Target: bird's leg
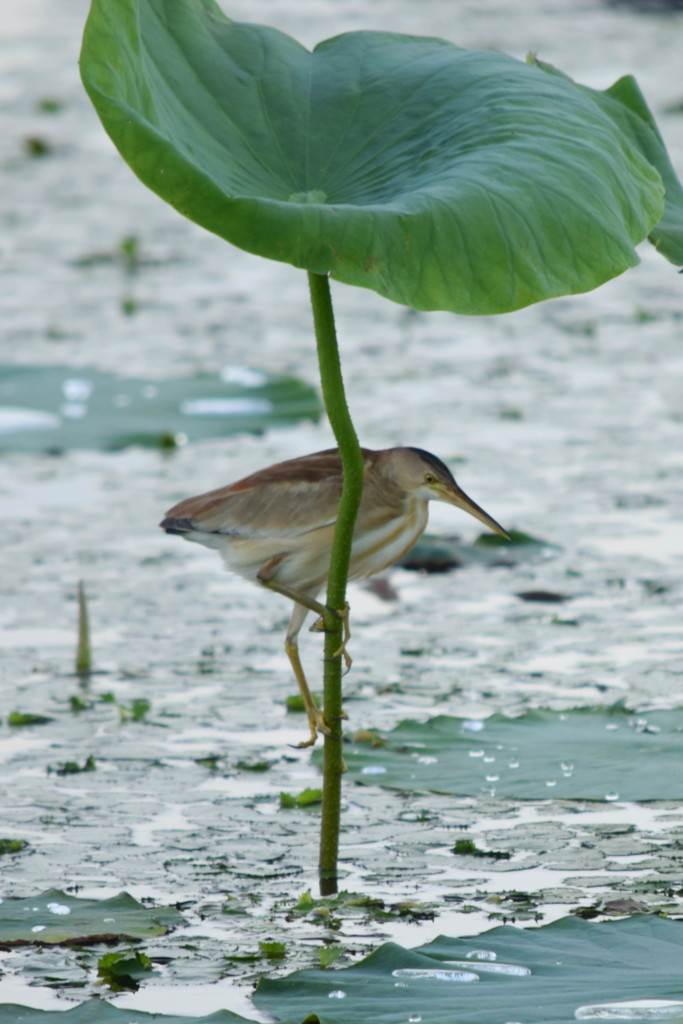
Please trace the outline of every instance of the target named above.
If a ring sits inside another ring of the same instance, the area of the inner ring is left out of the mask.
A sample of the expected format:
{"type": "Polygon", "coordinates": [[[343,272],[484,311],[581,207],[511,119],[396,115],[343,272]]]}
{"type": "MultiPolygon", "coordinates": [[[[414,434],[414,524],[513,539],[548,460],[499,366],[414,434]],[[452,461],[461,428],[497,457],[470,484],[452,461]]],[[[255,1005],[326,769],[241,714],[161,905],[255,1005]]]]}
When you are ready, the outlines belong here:
{"type": "MultiPolygon", "coordinates": [[[[315,611],[319,616],[323,617],[327,609],[309,593],[296,590],[276,580],[272,576],[286,556],[279,555],[268,559],[260,569],[256,578],[260,584],[290,599],[307,610],[315,611]]],[[[303,622],[303,617],[296,632],[300,629],[303,622]]]]}
{"type": "Polygon", "coordinates": [[[328,736],[333,734],[326,722],[322,712],[318,707],[306,681],[298,650],[298,644],[296,640],[286,640],[285,649],[297,681],[307,714],[311,733],[310,738],[297,744],[298,748],[304,748],[315,744],[319,731],[328,736]]]}
{"type": "Polygon", "coordinates": [[[318,731],[328,736],[332,735],[332,731],[325,721],[324,717],[309,689],[301,663],[298,648],[298,634],[309,609],[299,603],[295,603],[289,625],[285,642],[285,649],[297,681],[307,714],[311,733],[310,739],[301,742],[297,745],[302,748],[313,745],[316,741],[318,731]]]}
{"type": "MultiPolygon", "coordinates": [[[[267,561],[261,568],[256,576],[258,583],[286,597],[308,610],[316,612],[322,625],[314,624],[311,630],[324,631],[324,614],[329,611],[336,616],[342,619],[344,623],[344,644],[350,635],[348,625],[349,607],[347,603],[341,611],[330,608],[318,601],[308,593],[296,590],[270,577],[282,560],[282,556],[276,556],[267,561]]],[[[334,655],[339,656],[340,651],[334,655]]]]}
{"type": "MultiPolygon", "coordinates": [[[[281,555],[267,560],[257,574],[257,580],[264,586],[291,599],[294,605],[285,643],[285,649],[297,681],[307,714],[312,737],[298,746],[305,747],[315,743],[318,730],[328,736],[333,734],[308,687],[298,651],[298,634],[309,610],[315,611],[323,619],[326,612],[330,611],[344,620],[344,639],[341,650],[334,655],[339,656],[348,637],[348,604],[342,612],[337,612],[318,602],[312,594],[295,590],[271,577],[285,556],[281,555]]],[[[350,656],[344,651],[347,670],[350,666],[350,656]]],[[[348,718],[343,711],[341,717],[348,718]]]]}

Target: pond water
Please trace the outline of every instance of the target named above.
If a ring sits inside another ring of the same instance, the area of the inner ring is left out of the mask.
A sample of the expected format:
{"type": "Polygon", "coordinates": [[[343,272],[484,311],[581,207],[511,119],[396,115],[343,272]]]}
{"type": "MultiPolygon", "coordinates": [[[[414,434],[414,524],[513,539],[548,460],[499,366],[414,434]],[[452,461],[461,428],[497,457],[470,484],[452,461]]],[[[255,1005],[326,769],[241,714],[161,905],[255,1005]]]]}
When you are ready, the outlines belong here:
{"type": "MultiPolygon", "coordinates": [[[[386,936],[413,946],[439,933],[474,934],[503,918],[547,921],[576,908],[623,897],[676,907],[674,842],[683,836],[682,806],[566,805],[396,794],[369,787],[347,789],[341,886],[382,898],[389,908],[415,900],[429,912],[396,909],[383,920],[351,914],[336,930],[315,919],[287,920],[294,899],[317,886],[317,811],[281,811],[278,796],[319,783],[308,753],[290,748],[307,733],[300,716],[287,715],[283,698],[294,690],[283,649],[288,603],[224,573],[215,554],[166,536],[156,526],[164,511],[182,497],[219,486],[275,461],[331,445],[325,421],[182,447],[170,456],[134,447],[121,452],[73,451],[60,456],[3,453],[0,459],[0,513],[4,526],[0,636],[2,687],[1,835],[28,840],[28,852],[3,858],[5,897],[77,885],[81,896],[106,897],[119,891],[185,907],[188,929],[144,948],[170,960],[163,973],[120,1005],[166,1011],[177,1005],[163,986],[212,984],[317,962],[317,946],[332,936],[361,953],[386,936]],[[79,578],[89,594],[95,673],[84,687],[73,673],[79,578]],[[489,850],[509,843],[510,860],[459,860],[446,853],[464,833],[489,850]],[[275,966],[230,959],[284,936],[287,959],[275,966]],[[12,710],[44,714],[53,721],[17,731],[5,723],[12,710]],[[96,757],[95,772],[59,775],[56,765],[96,757]],[[141,722],[119,714],[138,698],[152,703],[141,722]],[[221,913],[230,897],[245,910],[239,915],[221,913]],[[267,772],[244,770],[260,761],[274,762],[267,772]]],[[[360,438],[370,448],[407,443],[431,450],[454,467],[460,484],[499,521],[557,545],[554,556],[508,567],[475,566],[438,576],[392,571],[392,601],[358,585],[351,590],[353,669],[346,678],[348,729],[389,728],[403,718],[445,713],[478,718],[500,710],[625,702],[632,707],[673,707],[683,703],[682,582],[683,508],[683,278],[645,244],[640,267],[589,295],[559,300],[498,319],[415,313],[365,292],[333,285],[346,383],[360,438]],[[562,593],[562,606],[519,600],[529,589],[562,593]]],[[[0,362],[96,369],[154,380],[246,365],[318,381],[304,274],[233,249],[179,217],[139,183],[113,150],[79,84],[77,62],[86,0],[25,0],[6,12],[0,40],[0,219],[4,239],[0,362]],[[134,235],[143,258],[135,273],[92,254],[113,253],[134,235]],[[32,138],[44,142],[44,156],[28,155],[32,138]]],[[[470,48],[498,47],[522,59],[529,50],[594,88],[633,72],[656,116],[679,176],[683,173],[683,14],[645,15],[623,5],[507,0],[448,3],[252,0],[224,7],[231,18],[272,23],[309,45],[345,30],[376,27],[445,37],[470,48]]],[[[79,964],[73,954],[3,953],[10,981],[0,981],[0,998],[48,1006],[47,982],[75,999],[92,980],[97,954],[79,964]]],[[[432,513],[433,532],[476,537],[475,521],[442,506],[432,513]]],[[[320,638],[303,634],[301,653],[313,681],[320,669],[320,638]]],[[[196,1010],[245,1005],[213,990],[196,1010]]]]}

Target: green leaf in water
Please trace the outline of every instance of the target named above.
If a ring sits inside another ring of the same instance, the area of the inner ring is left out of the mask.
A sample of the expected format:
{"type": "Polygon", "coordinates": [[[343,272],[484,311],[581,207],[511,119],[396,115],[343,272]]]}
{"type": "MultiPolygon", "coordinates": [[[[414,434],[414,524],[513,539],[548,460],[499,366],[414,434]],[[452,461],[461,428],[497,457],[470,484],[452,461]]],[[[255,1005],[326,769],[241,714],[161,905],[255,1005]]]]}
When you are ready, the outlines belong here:
{"type": "MultiPolygon", "coordinates": [[[[385,736],[386,744],[378,749],[363,743],[344,747],[349,780],[409,792],[424,790],[462,796],[492,793],[509,799],[582,799],[602,801],[683,800],[683,773],[679,770],[683,753],[683,709],[632,714],[619,704],[609,708],[586,708],[563,711],[534,710],[514,719],[498,714],[477,721],[440,715],[425,722],[404,721],[385,736]]],[[[316,763],[321,754],[312,755],[316,763]]]]}
{"type": "Polygon", "coordinates": [[[259,944],[259,948],[263,956],[269,959],[279,960],[284,958],[286,954],[286,946],[284,943],[277,941],[261,941],[259,944]]]}
{"type": "Polygon", "coordinates": [[[80,899],[59,890],[52,889],[26,899],[5,898],[0,905],[0,946],[74,944],[83,945],[117,940],[136,941],[166,934],[170,929],[185,924],[185,918],[172,908],[146,908],[125,892],[106,900],[80,899]]]}
{"type": "MultiPolygon", "coordinates": [[[[58,775],[62,776],[87,772],[91,772],[96,770],[96,764],[94,756],[90,755],[86,759],[82,766],[75,761],[69,761],[60,763],[54,771],[58,775]]],[[[48,772],[52,769],[48,768],[48,772]]]]}
{"type": "Polygon", "coordinates": [[[205,438],[225,436],[239,432],[259,433],[268,428],[307,419],[316,421],[321,413],[321,401],[313,388],[293,378],[231,365],[217,375],[201,375],[187,379],[152,380],[121,377],[88,368],[46,367],[13,365],[0,367],[0,450],[15,451],[59,452],[71,449],[121,449],[133,444],[166,448],[205,438]]]}
{"type": "Polygon", "coordinates": [[[16,711],[12,711],[8,717],[8,725],[12,727],[22,727],[46,724],[54,720],[51,717],[36,713],[27,713],[16,711]]]}
{"type": "Polygon", "coordinates": [[[131,949],[104,954],[98,961],[98,976],[112,991],[117,992],[127,990],[137,992],[140,980],[147,974],[153,971],[152,961],[144,953],[131,949]]]}
{"type": "Polygon", "coordinates": [[[322,946],[318,948],[318,954],[320,966],[323,969],[327,968],[338,959],[342,951],[340,947],[336,946],[322,946]]]}
{"type": "Polygon", "coordinates": [[[280,808],[289,809],[297,807],[302,808],[308,807],[321,802],[322,798],[322,790],[314,788],[307,788],[295,796],[284,792],[280,792],[280,808]]]}
{"type": "Polygon", "coordinates": [[[504,1021],[522,1021],[526,1024],[564,1024],[583,1019],[683,1021],[683,987],[680,980],[683,957],[683,925],[656,917],[640,916],[612,922],[590,923],[570,916],[540,928],[497,927],[476,937],[456,938],[441,937],[416,949],[405,949],[395,943],[387,943],[359,963],[341,970],[302,970],[283,978],[261,979],[253,999],[259,1009],[281,1020],[301,1021],[314,1012],[328,1024],[400,1024],[418,1020],[425,1024],[461,1021],[470,1024],[500,1024],[504,1021]]]}
{"type": "Polygon", "coordinates": [[[28,846],[28,841],[21,839],[0,838],[0,856],[10,854],[15,854],[20,852],[28,846]]]}
{"type": "MultiPolygon", "coordinates": [[[[287,713],[301,713],[305,712],[305,705],[301,694],[297,693],[295,694],[287,695],[285,703],[287,713]]],[[[320,704],[322,695],[317,692],[314,696],[315,700],[320,704]]]]}
{"type": "Polygon", "coordinates": [[[263,773],[271,769],[276,762],[275,760],[267,760],[241,760],[237,761],[235,767],[242,771],[247,771],[257,773],[263,773]]]}
{"type": "Polygon", "coordinates": [[[92,707],[92,702],[87,702],[79,694],[69,695],[69,703],[71,711],[76,714],[88,709],[92,707]]]}
{"type": "Polygon", "coordinates": [[[151,702],[145,698],[136,698],[131,701],[130,711],[131,717],[134,722],[138,722],[143,720],[151,708],[151,702]]]}
{"type": "Polygon", "coordinates": [[[483,850],[476,846],[474,841],[467,839],[457,839],[452,850],[454,854],[460,856],[472,856],[480,858],[490,858],[495,860],[506,859],[510,859],[511,854],[506,851],[489,851],[483,850]]]}

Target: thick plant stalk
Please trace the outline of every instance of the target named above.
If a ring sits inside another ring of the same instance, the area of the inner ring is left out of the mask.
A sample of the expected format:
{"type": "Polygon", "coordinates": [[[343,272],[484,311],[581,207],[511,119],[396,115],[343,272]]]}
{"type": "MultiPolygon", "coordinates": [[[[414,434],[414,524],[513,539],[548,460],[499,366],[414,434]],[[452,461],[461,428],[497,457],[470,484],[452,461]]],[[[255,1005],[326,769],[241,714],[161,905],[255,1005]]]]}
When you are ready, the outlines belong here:
{"type": "MultiPolygon", "coordinates": [[[[328,277],[324,275],[308,273],[315,329],[323,400],[341,455],[344,477],[343,488],[332,548],[326,603],[329,609],[342,610],[346,603],[346,587],[354,525],[362,494],[364,467],[358,439],[349,413],[344,390],[328,277]]],[[[338,616],[329,611],[325,617],[324,715],[334,734],[325,737],[323,763],[323,789],[319,867],[321,891],[324,896],[336,891],[341,807],[341,783],[343,770],[341,717],[342,713],[342,658],[338,655],[343,639],[343,624],[338,616]]]]}

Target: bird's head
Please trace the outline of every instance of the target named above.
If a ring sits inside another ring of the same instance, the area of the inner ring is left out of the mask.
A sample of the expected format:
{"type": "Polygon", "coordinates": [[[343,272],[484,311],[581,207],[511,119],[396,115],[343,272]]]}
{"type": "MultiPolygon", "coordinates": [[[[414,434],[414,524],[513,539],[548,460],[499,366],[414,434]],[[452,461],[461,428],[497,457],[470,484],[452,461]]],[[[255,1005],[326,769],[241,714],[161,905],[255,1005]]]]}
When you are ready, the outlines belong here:
{"type": "Polygon", "coordinates": [[[495,533],[509,539],[509,534],[459,487],[447,466],[439,459],[430,453],[418,448],[409,447],[392,449],[391,469],[393,480],[409,494],[421,501],[439,500],[456,506],[479,520],[495,533]]]}

